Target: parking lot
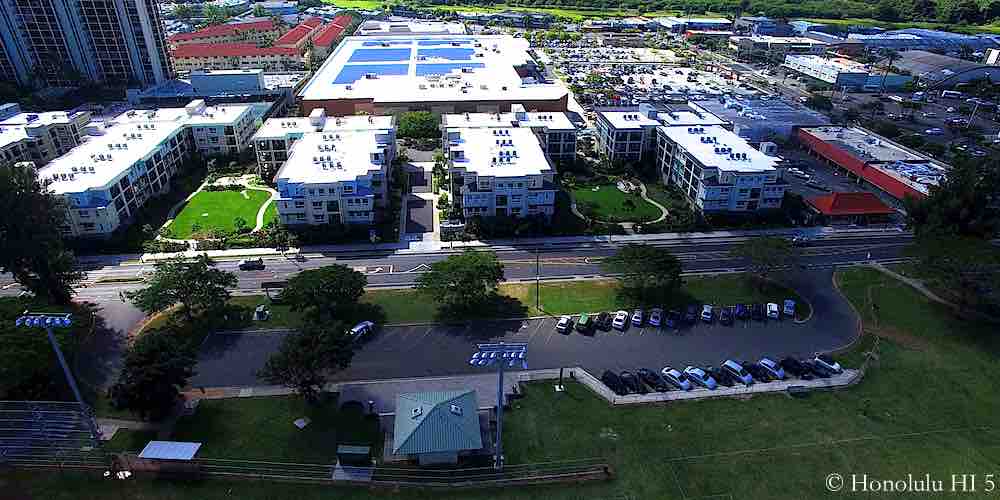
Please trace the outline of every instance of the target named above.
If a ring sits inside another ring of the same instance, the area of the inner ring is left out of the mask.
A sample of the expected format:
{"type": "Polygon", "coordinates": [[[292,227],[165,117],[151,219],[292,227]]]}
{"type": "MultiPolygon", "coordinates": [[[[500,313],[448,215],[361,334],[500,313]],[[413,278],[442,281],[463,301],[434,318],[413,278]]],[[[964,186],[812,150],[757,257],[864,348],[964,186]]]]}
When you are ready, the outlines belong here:
{"type": "MultiPolygon", "coordinates": [[[[588,335],[575,332],[565,335],[555,331],[556,318],[488,321],[457,325],[390,326],[384,328],[358,351],[350,367],[336,375],[337,380],[385,379],[473,373],[488,369],[469,365],[468,360],[477,342],[502,340],[528,343],[528,365],[533,369],[581,366],[598,376],[606,369],[631,370],[643,367],[659,371],[665,365],[677,366],[715,364],[724,359],[756,359],[762,356],[805,355],[846,345],[856,336],[856,318],[844,299],[831,286],[831,270],[800,273],[790,284],[812,304],[814,315],[807,323],[797,324],[792,321],[741,321],[731,326],[700,323],[674,330],[645,326],[624,331],[598,332],[588,335]]],[[[254,375],[278,347],[285,333],[254,333],[250,334],[212,334],[204,343],[192,385],[196,387],[255,385],[264,384],[254,375]]]]}

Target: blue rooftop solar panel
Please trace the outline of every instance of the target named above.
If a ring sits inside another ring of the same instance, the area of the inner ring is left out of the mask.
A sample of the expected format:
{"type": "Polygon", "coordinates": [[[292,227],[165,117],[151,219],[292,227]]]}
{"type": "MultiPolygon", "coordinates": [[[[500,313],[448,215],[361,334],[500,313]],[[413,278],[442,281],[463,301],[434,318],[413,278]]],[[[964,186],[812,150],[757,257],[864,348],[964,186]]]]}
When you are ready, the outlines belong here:
{"type": "Polygon", "coordinates": [[[411,57],[411,49],[407,48],[372,48],[368,49],[359,49],[355,50],[347,62],[379,62],[402,61],[409,61],[411,57]]]}
{"type": "Polygon", "coordinates": [[[348,65],[344,66],[334,81],[333,84],[350,84],[362,79],[365,75],[370,73],[381,76],[392,75],[406,75],[409,69],[409,64],[362,64],[358,65],[348,65]]]}
{"type": "Polygon", "coordinates": [[[448,48],[418,49],[418,57],[421,56],[429,58],[438,58],[455,61],[466,61],[472,59],[474,52],[474,50],[470,48],[458,48],[450,47],[448,48]]]}
{"type": "Polygon", "coordinates": [[[454,71],[460,71],[464,68],[483,68],[485,64],[479,63],[440,63],[436,64],[418,64],[416,67],[416,76],[424,76],[432,74],[447,74],[454,71]]]}

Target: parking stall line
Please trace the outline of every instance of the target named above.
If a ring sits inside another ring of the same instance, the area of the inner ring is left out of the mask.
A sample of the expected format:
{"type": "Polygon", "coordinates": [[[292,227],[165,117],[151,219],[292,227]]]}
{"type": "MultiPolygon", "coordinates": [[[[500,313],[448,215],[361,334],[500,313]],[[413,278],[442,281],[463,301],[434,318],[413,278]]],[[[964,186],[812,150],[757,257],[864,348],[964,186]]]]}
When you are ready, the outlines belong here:
{"type": "Polygon", "coordinates": [[[537,325],[535,329],[529,334],[528,341],[529,343],[545,324],[547,320],[545,319],[541,319],[536,321],[537,325]]]}

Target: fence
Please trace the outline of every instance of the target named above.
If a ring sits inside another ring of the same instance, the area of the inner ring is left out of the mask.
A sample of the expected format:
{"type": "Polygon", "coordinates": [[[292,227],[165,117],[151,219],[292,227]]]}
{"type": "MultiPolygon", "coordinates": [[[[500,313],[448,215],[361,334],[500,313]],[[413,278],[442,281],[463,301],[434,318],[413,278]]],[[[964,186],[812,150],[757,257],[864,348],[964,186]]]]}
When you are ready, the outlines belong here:
{"type": "Polygon", "coordinates": [[[110,458],[98,448],[98,436],[93,435],[92,416],[88,410],[77,403],[69,402],[23,401],[0,401],[0,464],[25,467],[54,468],[107,469],[110,458]]]}

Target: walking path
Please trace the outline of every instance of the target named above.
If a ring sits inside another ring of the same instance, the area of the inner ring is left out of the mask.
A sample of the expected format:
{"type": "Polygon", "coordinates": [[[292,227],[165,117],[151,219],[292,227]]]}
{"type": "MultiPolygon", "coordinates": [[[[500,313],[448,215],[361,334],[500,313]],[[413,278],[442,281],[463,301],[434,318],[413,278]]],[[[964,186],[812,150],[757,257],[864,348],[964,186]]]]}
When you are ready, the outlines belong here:
{"type": "MultiPolygon", "coordinates": [[[[643,224],[653,224],[663,221],[669,214],[668,209],[658,202],[648,197],[646,186],[642,181],[636,180],[635,182],[640,186],[640,197],[645,201],[651,204],[659,209],[661,213],[659,217],[652,221],[640,223],[643,224]]],[[[570,194],[571,198],[570,211],[576,216],[585,221],[589,219],[581,213],[579,211],[574,197],[570,194]]],[[[623,222],[618,224],[631,229],[637,222],[623,222]]],[[[594,220],[600,222],[605,222],[595,217],[594,220]]]]}
{"type": "Polygon", "coordinates": [[[874,263],[873,266],[880,271],[894,278],[907,284],[925,296],[929,299],[952,308],[958,309],[958,306],[952,302],[942,298],[929,289],[920,281],[900,274],[888,268],[880,263],[874,263]]]}
{"type": "MultiPolygon", "coordinates": [[[[264,226],[267,209],[271,204],[276,202],[279,192],[269,187],[250,184],[253,175],[249,174],[238,177],[223,177],[211,182],[205,181],[193,192],[183,200],[174,205],[168,213],[168,218],[162,227],[169,227],[174,221],[179,211],[192,199],[209,185],[241,185],[247,190],[266,191],[270,196],[261,206],[256,214],[255,225],[251,233],[260,231],[264,226]]],[[[194,249],[195,239],[182,239],[157,236],[157,240],[175,243],[185,243],[194,249]]],[[[249,198],[244,191],[244,197],[249,198]]]]}

